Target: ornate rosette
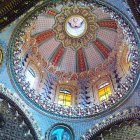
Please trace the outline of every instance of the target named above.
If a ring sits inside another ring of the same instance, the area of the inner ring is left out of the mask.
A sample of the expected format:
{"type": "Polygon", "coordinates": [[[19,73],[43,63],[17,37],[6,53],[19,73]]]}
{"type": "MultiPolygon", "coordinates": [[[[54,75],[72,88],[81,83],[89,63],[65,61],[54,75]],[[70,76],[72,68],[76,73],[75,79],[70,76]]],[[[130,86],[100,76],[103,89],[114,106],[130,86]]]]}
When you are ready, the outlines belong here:
{"type": "Polygon", "coordinates": [[[56,20],[54,27],[53,28],[53,29],[56,34],[56,38],[63,43],[64,47],[71,47],[73,48],[86,47],[88,43],[95,40],[96,38],[96,30],[98,29],[98,25],[96,22],[96,18],[94,14],[92,14],[91,9],[88,7],[83,7],[85,8],[78,6],[70,6],[72,7],[67,7],[63,8],[61,13],[55,16],[56,20]],[[73,26],[68,28],[67,24],[71,24],[69,25],[73,26]],[[78,27],[79,29],[80,30],[76,30],[78,27]],[[75,29],[72,28],[74,28],[74,24],[75,25],[75,29]],[[75,32],[71,30],[75,30],[76,34],[75,32]],[[81,22],[81,26],[79,25],[81,22]],[[76,24],[77,22],[77,26],[76,24]]]}

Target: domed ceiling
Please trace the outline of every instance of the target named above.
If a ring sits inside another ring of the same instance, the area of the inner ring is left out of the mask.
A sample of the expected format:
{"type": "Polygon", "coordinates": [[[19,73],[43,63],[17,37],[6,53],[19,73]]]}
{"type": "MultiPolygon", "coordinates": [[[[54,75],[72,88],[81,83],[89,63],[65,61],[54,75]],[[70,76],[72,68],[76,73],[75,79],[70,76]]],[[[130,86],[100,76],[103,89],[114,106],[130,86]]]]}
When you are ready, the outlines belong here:
{"type": "Polygon", "coordinates": [[[111,19],[110,15],[103,12],[101,8],[97,8],[81,6],[78,5],[69,7],[60,5],[49,10],[44,14],[40,14],[37,20],[32,23],[32,26],[28,28],[28,33],[24,36],[23,41],[26,42],[23,47],[25,50],[29,48],[29,44],[34,47],[34,54],[38,53],[48,65],[53,65],[55,70],[59,71],[63,71],[63,73],[71,73],[71,75],[74,73],[78,73],[86,71],[93,69],[99,65],[104,63],[104,62],[111,54],[114,49],[114,52],[117,48],[118,43],[122,41],[123,37],[118,35],[122,34],[122,29],[121,29],[116,21],[111,19]],[[30,39],[27,37],[31,37],[30,39]]]}
{"type": "Polygon", "coordinates": [[[92,116],[109,108],[116,104],[121,100],[127,97],[135,84],[138,64],[137,39],[135,33],[128,20],[114,9],[108,8],[108,6],[103,3],[91,3],[79,2],[75,3],[69,2],[68,3],[52,4],[49,5],[45,4],[36,9],[23,19],[16,28],[12,36],[10,44],[10,50],[9,54],[10,60],[9,66],[10,74],[15,85],[23,97],[27,98],[30,103],[45,111],[65,116],[76,117],[81,117],[92,116]],[[108,93],[107,97],[103,96],[104,93],[100,90],[108,86],[108,93]],[[64,104],[64,100],[69,102],[64,104]],[[63,92],[64,93],[63,97],[61,97],[63,92]]]}

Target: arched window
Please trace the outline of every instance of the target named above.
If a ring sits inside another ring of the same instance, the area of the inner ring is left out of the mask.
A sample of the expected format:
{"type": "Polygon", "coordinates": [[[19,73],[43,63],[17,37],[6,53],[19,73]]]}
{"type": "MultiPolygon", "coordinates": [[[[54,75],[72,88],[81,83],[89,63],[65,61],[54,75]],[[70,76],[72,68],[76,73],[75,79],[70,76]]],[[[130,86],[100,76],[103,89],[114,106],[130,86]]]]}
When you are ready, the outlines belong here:
{"type": "Polygon", "coordinates": [[[30,83],[30,88],[32,89],[36,89],[37,90],[39,88],[40,80],[41,82],[40,75],[38,67],[34,64],[35,63],[29,62],[25,70],[25,74],[26,80],[27,81],[30,83]]]}
{"type": "Polygon", "coordinates": [[[63,82],[59,82],[56,87],[56,91],[55,102],[61,105],[68,106],[74,106],[75,102],[75,97],[78,91],[77,85],[78,84],[74,82],[76,81],[65,81],[67,82],[61,81],[63,82]]]}
{"type": "Polygon", "coordinates": [[[106,82],[102,84],[98,87],[98,91],[99,101],[108,100],[108,99],[111,94],[111,87],[109,83],[107,82],[106,82]]]}
{"type": "Polygon", "coordinates": [[[36,79],[36,77],[37,77],[35,72],[30,66],[28,69],[27,67],[26,74],[25,72],[26,77],[30,84],[30,88],[34,88],[35,83],[36,79]]]}
{"type": "Polygon", "coordinates": [[[58,105],[59,104],[66,106],[71,106],[72,104],[72,91],[70,89],[63,87],[61,87],[59,91],[58,101],[58,105]]]}

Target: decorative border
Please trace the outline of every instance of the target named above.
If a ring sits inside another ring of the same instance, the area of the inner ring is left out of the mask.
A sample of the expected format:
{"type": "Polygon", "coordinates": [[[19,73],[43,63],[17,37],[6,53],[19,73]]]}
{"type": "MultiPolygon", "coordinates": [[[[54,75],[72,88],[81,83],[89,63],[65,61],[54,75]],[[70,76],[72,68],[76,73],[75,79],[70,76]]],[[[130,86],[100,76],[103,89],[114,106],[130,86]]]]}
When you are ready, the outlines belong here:
{"type": "Polygon", "coordinates": [[[49,139],[51,131],[54,129],[56,128],[54,127],[59,127],[60,126],[67,129],[71,132],[72,138],[71,140],[75,140],[73,139],[75,138],[73,129],[68,125],[63,123],[59,123],[52,125],[49,129],[45,134],[45,139],[47,140],[51,140],[49,139]]]}
{"type": "Polygon", "coordinates": [[[21,111],[24,118],[26,117],[30,123],[30,126],[34,133],[36,138],[39,140],[44,140],[41,134],[41,130],[37,125],[37,123],[34,119],[32,115],[29,111],[26,105],[25,104],[19,97],[16,93],[13,93],[2,84],[0,84],[0,93],[1,97],[9,102],[11,102],[12,105],[15,106],[20,113],[21,111]],[[19,111],[18,109],[19,107],[19,111]]]}
{"type": "Polygon", "coordinates": [[[96,105],[92,107],[87,107],[83,109],[84,108],[77,107],[73,108],[73,107],[64,108],[63,106],[52,103],[48,103],[48,102],[44,103],[40,102],[34,97],[34,91],[30,90],[27,83],[25,81],[24,76],[19,74],[20,72],[21,74],[22,69],[19,63],[20,63],[20,59],[18,58],[18,54],[20,54],[20,49],[17,47],[17,49],[13,52],[15,53],[14,58],[12,58],[13,50],[12,52],[11,48],[16,46],[14,46],[15,40],[18,47],[19,44],[19,47],[22,43],[22,41],[18,39],[18,35],[21,36],[25,33],[24,32],[21,27],[24,26],[25,28],[30,26],[29,20],[24,24],[23,25],[24,21],[27,17],[30,19],[36,19],[40,12],[46,12],[47,8],[46,6],[45,8],[45,3],[40,7],[35,9],[34,11],[37,14],[32,16],[32,13],[31,13],[25,17],[17,27],[15,31],[9,44],[10,49],[9,52],[9,59],[14,61],[14,65],[11,60],[8,65],[9,73],[11,77],[12,82],[18,91],[18,92],[22,92],[22,95],[20,95],[26,99],[30,98],[30,102],[29,104],[35,105],[44,112],[70,118],[75,118],[92,117],[96,115],[100,115],[100,113],[105,113],[110,110],[111,110],[115,107],[119,106],[120,103],[127,99],[132,92],[137,83],[139,79],[138,73],[139,69],[139,60],[138,62],[139,57],[138,53],[138,49],[137,47],[139,43],[138,44],[139,37],[130,21],[120,12],[115,8],[108,4],[103,2],[99,2],[97,1],[95,2],[91,1],[93,2],[89,4],[92,5],[97,5],[103,8],[106,13],[110,13],[113,19],[117,20],[122,28],[124,28],[124,32],[128,35],[128,40],[132,47],[132,51],[134,62],[133,60],[132,64],[133,65],[130,70],[131,75],[127,76],[126,82],[122,85],[122,90],[118,91],[115,93],[115,97],[111,97],[109,101],[107,102],[103,102],[100,106],[96,105]],[[13,71],[12,67],[14,67],[16,71],[13,71]],[[43,10],[40,8],[44,7],[45,9],[43,10]],[[22,87],[20,85],[21,83],[22,87]],[[27,95],[24,94],[26,93],[27,95]]]}
{"type": "Polygon", "coordinates": [[[100,123],[99,124],[95,124],[95,126],[87,131],[80,139],[83,140],[93,140],[95,138],[105,130],[110,130],[108,129],[112,127],[110,126],[112,126],[125,121],[137,119],[140,119],[140,108],[138,107],[131,107],[133,108],[126,109],[121,112],[118,112],[104,120],[100,123]]]}

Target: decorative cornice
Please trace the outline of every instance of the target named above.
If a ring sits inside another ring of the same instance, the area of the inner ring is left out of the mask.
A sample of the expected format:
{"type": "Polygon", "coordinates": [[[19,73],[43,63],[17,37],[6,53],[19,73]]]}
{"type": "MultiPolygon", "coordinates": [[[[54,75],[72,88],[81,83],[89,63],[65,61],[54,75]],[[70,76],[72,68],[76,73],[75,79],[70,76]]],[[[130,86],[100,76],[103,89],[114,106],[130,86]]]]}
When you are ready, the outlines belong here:
{"type": "MultiPolygon", "coordinates": [[[[34,119],[32,115],[29,111],[27,107],[23,101],[19,97],[16,93],[13,93],[2,84],[0,84],[0,92],[1,98],[4,98],[2,99],[9,101],[7,102],[12,104],[11,105],[15,106],[16,110],[17,108],[18,113],[22,113],[24,115],[22,116],[28,118],[28,122],[30,122],[31,126],[30,126],[33,130],[36,136],[33,136],[37,138],[37,140],[44,140],[41,134],[41,130],[37,125],[37,123],[34,119]]],[[[9,107],[11,107],[10,104],[9,107]]]]}
{"type": "Polygon", "coordinates": [[[131,107],[133,108],[126,109],[121,112],[117,112],[113,115],[112,115],[106,119],[104,120],[100,123],[94,125],[94,127],[93,127],[86,132],[81,138],[81,140],[93,140],[102,134],[103,131],[110,130],[111,127],[117,124],[119,125],[120,124],[125,121],[129,121],[137,119],[140,119],[140,108],[138,107],[131,107]]]}

